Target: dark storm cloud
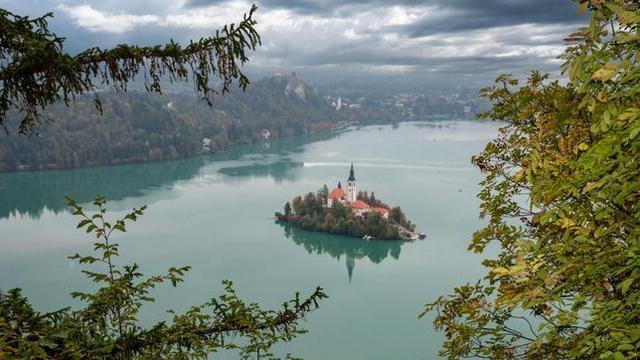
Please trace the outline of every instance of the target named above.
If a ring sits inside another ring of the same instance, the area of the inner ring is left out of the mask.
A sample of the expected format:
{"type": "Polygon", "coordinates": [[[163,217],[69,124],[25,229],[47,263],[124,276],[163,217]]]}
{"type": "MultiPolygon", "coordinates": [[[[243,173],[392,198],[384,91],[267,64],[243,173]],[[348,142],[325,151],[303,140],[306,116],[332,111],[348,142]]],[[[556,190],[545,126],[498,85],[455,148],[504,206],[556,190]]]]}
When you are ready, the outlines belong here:
{"type": "MultiPolygon", "coordinates": [[[[303,15],[332,16],[350,17],[365,9],[381,7],[401,6],[414,7],[435,6],[442,14],[437,21],[427,21],[408,28],[412,36],[420,36],[440,32],[448,32],[527,23],[573,23],[585,20],[577,12],[578,6],[576,2],[568,0],[419,0],[401,0],[397,1],[387,0],[262,0],[257,4],[268,9],[287,9],[303,15]]],[[[224,4],[227,0],[188,0],[186,6],[198,7],[224,4]]]]}
{"type": "Polygon", "coordinates": [[[410,36],[423,36],[436,33],[461,31],[529,23],[544,24],[569,23],[576,23],[583,21],[584,17],[579,15],[577,11],[578,6],[574,2],[558,0],[527,0],[519,1],[509,0],[469,1],[457,0],[459,1],[437,1],[438,5],[443,11],[444,15],[434,20],[426,21],[407,27],[410,36]]]}
{"type": "MultiPolygon", "coordinates": [[[[326,75],[344,79],[357,76],[388,76],[427,77],[447,82],[456,79],[471,79],[485,81],[505,72],[523,76],[532,68],[557,74],[558,62],[555,58],[563,51],[563,38],[587,21],[586,15],[578,16],[576,2],[569,0],[370,0],[257,0],[259,28],[264,43],[251,57],[247,70],[254,73],[291,69],[320,78],[326,75]]],[[[250,0],[94,0],[6,0],[2,6],[17,13],[35,16],[51,11],[57,13],[50,25],[58,34],[67,38],[65,49],[73,53],[92,46],[109,47],[122,43],[149,45],[166,42],[171,39],[181,42],[211,34],[224,23],[238,20],[251,4],[250,0]]]]}
{"type": "MultiPolygon", "coordinates": [[[[278,46],[260,53],[265,58],[295,64],[297,69],[303,72],[315,69],[328,69],[332,71],[357,72],[365,69],[404,68],[413,73],[435,73],[445,76],[472,76],[489,79],[501,73],[512,73],[523,76],[533,69],[558,74],[558,63],[555,59],[561,52],[564,37],[587,21],[587,15],[579,15],[577,2],[567,0],[428,0],[424,1],[408,0],[324,0],[261,0],[257,5],[264,9],[285,9],[303,17],[329,18],[349,20],[358,18],[361,14],[378,9],[406,8],[409,14],[420,14],[417,19],[406,24],[388,24],[361,31],[362,39],[352,39],[345,41],[326,42],[319,40],[317,48],[304,51],[293,51],[287,46],[278,46]],[[477,51],[465,56],[456,56],[449,51],[444,50],[435,55],[428,50],[445,47],[451,43],[451,35],[468,36],[467,42],[460,41],[455,44],[462,52],[486,39],[485,32],[491,32],[490,45],[486,46],[488,52],[477,51]],[[394,43],[428,37],[429,41],[416,46],[427,50],[422,52],[406,47],[396,48],[394,43]],[[387,34],[396,34],[397,40],[386,42],[380,39],[387,34]],[[547,27],[546,33],[535,30],[547,27]],[[527,23],[531,27],[519,28],[527,23]]],[[[186,6],[197,7],[225,4],[223,0],[189,0],[186,6]]]]}

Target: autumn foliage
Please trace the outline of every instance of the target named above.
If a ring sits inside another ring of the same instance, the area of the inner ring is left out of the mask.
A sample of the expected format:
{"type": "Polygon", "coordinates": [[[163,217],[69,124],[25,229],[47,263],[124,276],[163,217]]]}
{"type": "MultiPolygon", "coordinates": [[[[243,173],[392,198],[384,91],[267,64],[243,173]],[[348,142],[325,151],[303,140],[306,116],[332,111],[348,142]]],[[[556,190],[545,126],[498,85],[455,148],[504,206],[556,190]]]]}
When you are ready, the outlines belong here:
{"type": "Polygon", "coordinates": [[[483,261],[489,270],[483,281],[457,288],[452,295],[440,298],[427,306],[426,312],[435,312],[434,326],[447,336],[440,354],[452,358],[468,357],[546,359],[573,358],[628,359],[640,357],[640,71],[637,63],[640,46],[640,5],[635,0],[582,0],[581,11],[591,11],[590,25],[568,36],[563,68],[569,79],[566,86],[534,71],[525,84],[509,76],[499,76],[495,86],[484,89],[482,95],[493,102],[493,109],[479,116],[507,122],[498,135],[473,161],[485,175],[479,197],[482,201],[481,214],[487,221],[486,226],[475,234],[468,249],[482,253],[492,242],[501,248],[496,257],[483,261]]]}

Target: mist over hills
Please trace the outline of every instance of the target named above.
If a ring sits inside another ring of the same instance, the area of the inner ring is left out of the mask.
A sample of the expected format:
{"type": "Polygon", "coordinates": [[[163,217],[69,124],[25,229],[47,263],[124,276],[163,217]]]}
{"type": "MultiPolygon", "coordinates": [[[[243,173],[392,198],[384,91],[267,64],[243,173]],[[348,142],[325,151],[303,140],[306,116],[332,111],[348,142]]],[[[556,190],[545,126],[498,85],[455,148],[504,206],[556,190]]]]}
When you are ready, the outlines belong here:
{"type": "MultiPolygon", "coordinates": [[[[366,90],[345,87],[329,88],[313,88],[294,72],[278,72],[269,77],[253,82],[245,92],[237,90],[214,99],[214,107],[208,106],[184,85],[167,88],[164,95],[146,94],[142,83],[134,83],[127,92],[100,91],[99,95],[103,105],[103,114],[97,113],[92,96],[81,97],[68,108],[61,104],[46,109],[45,116],[53,121],[41,127],[39,137],[27,137],[14,133],[5,136],[0,143],[0,171],[63,169],[111,165],[175,159],[225,150],[231,145],[267,141],[281,137],[326,131],[354,124],[387,123],[449,116],[466,117],[482,107],[472,92],[392,93],[383,87],[366,90]]],[[[13,114],[8,123],[17,122],[20,114],[13,114]]]]}

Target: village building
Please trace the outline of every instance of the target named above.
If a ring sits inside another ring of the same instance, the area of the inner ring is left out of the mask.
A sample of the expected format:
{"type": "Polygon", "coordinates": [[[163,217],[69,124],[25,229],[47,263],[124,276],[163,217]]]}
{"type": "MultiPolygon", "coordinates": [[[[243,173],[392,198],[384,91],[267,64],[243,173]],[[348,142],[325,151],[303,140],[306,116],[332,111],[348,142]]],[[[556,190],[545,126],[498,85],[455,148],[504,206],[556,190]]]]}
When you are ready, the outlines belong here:
{"type": "Polygon", "coordinates": [[[341,182],[338,182],[337,187],[332,190],[327,196],[327,200],[326,207],[332,207],[337,202],[345,206],[352,208],[357,215],[361,216],[367,213],[374,212],[386,219],[388,217],[389,213],[388,209],[381,207],[372,207],[364,201],[357,199],[357,188],[353,165],[352,163],[347,181],[347,191],[345,192],[342,188],[341,182]]]}

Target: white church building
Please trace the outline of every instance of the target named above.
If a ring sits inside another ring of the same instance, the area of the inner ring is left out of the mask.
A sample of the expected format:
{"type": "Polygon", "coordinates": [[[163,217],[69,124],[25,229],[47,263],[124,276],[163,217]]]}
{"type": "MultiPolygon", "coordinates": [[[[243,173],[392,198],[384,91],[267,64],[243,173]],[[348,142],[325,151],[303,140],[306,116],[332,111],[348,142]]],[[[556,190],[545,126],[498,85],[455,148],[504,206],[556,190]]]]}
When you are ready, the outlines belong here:
{"type": "Polygon", "coordinates": [[[350,172],[347,181],[347,191],[345,192],[342,188],[341,182],[338,182],[338,186],[330,192],[327,197],[327,207],[332,207],[335,202],[338,202],[353,209],[357,215],[363,216],[362,215],[373,211],[385,218],[388,218],[388,211],[386,208],[378,207],[372,207],[364,201],[357,199],[357,194],[358,194],[355,175],[354,172],[353,164],[351,164],[350,172]]]}

